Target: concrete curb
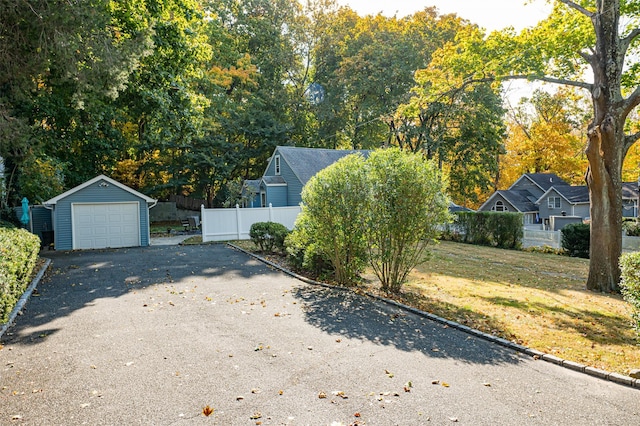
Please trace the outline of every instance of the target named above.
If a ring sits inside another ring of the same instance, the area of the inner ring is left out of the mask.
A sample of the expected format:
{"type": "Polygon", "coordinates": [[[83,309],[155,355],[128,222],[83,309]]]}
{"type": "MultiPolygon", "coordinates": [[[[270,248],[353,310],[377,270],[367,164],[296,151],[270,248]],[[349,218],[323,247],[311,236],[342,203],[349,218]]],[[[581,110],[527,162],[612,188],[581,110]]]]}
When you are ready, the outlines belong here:
{"type": "MultiPolygon", "coordinates": [[[[464,332],[524,354],[531,356],[537,360],[541,360],[555,364],[565,368],[619,384],[638,389],[640,389],[640,379],[636,379],[617,373],[612,373],[575,362],[566,360],[540,351],[517,344],[503,338],[497,337],[444,318],[438,316],[403,304],[399,302],[366,292],[358,293],[397,307],[433,321],[464,332]]],[[[339,287],[309,279],[286,269],[279,265],[241,248],[230,243],[226,243],[231,247],[283,272],[288,275],[307,283],[333,289],[352,292],[353,290],[343,287],[339,287]]]]}
{"type": "Polygon", "coordinates": [[[44,275],[52,260],[44,257],[45,263],[40,270],[29,286],[20,298],[13,309],[11,313],[7,322],[3,324],[0,328],[0,339],[12,324],[20,311],[21,311],[40,281],[44,275]]]}

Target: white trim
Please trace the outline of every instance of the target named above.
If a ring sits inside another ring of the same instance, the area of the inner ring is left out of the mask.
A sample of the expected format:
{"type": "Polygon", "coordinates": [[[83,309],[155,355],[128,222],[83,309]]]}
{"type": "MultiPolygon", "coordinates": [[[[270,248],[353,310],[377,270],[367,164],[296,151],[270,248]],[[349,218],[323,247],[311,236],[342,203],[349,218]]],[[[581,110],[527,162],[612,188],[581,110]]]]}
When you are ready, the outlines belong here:
{"type": "Polygon", "coordinates": [[[134,195],[145,200],[147,203],[155,205],[157,202],[157,200],[147,196],[127,186],[108,177],[104,175],[100,175],[61,194],[49,200],[44,202],[43,205],[48,206],[54,205],[60,200],[97,182],[103,180],[109,184],[113,185],[134,195]]]}
{"type": "MultiPolygon", "coordinates": [[[[505,197],[499,192],[502,190],[498,190],[491,195],[487,201],[481,205],[478,209],[478,211],[486,211],[488,210],[483,210],[485,207],[491,205],[492,200],[497,197],[499,196],[501,201],[505,202],[514,208],[515,212],[521,212],[518,208],[514,205],[505,197]]],[[[488,211],[493,211],[491,207],[488,211]]],[[[492,204],[495,205],[495,202],[492,204]]]]}
{"type": "Polygon", "coordinates": [[[551,196],[547,197],[547,208],[550,210],[560,209],[562,206],[562,197],[558,195],[553,195],[555,196],[551,196]],[[552,203],[552,199],[553,201],[553,206],[552,203]]]}

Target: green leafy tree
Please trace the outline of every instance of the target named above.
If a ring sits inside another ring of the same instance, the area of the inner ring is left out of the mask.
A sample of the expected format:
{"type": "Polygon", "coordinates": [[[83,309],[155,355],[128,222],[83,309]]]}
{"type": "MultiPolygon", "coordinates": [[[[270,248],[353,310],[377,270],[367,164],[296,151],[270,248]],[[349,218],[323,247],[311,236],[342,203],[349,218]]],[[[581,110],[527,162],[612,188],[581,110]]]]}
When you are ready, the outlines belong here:
{"type": "Polygon", "coordinates": [[[322,30],[312,56],[314,67],[313,80],[322,89],[323,97],[314,110],[318,120],[318,146],[330,147],[373,148],[390,143],[398,126],[394,114],[398,106],[409,99],[415,71],[427,65],[433,52],[447,40],[453,38],[456,30],[451,17],[439,17],[434,8],[430,8],[404,19],[388,18],[381,15],[360,17],[348,7],[335,10],[329,8],[318,24],[322,30]]]}
{"type": "Polygon", "coordinates": [[[118,138],[111,140],[110,120],[115,114],[108,108],[104,108],[126,85],[130,72],[149,49],[149,32],[144,13],[140,13],[142,1],[114,2],[106,0],[91,0],[80,2],[54,1],[8,0],[0,4],[0,130],[0,155],[5,159],[10,175],[4,202],[15,203],[19,196],[18,184],[36,186],[38,181],[47,180],[45,170],[22,165],[22,163],[51,158],[48,164],[57,166],[56,173],[64,178],[65,186],[72,185],[85,176],[101,171],[118,148],[118,138]]]}
{"type": "Polygon", "coordinates": [[[593,108],[593,117],[587,132],[586,155],[589,163],[586,178],[591,204],[591,225],[590,264],[587,289],[605,292],[619,292],[619,259],[622,248],[622,169],[624,159],[629,149],[640,137],[640,133],[630,131],[629,122],[640,103],[640,89],[638,85],[639,64],[632,59],[637,56],[640,31],[637,19],[639,8],[636,0],[555,0],[552,14],[536,26],[517,34],[510,30],[485,37],[478,35],[458,39],[457,43],[446,46],[437,55],[438,60],[430,64],[429,71],[440,75],[440,92],[448,92],[474,83],[519,78],[542,81],[585,89],[590,95],[593,108]],[[455,74],[462,69],[468,72],[455,74]],[[482,66],[473,67],[474,63],[482,66]]]}
{"type": "Polygon", "coordinates": [[[429,244],[434,242],[439,232],[439,227],[450,220],[448,210],[449,203],[444,191],[444,183],[437,167],[433,162],[428,161],[420,154],[407,153],[394,148],[374,151],[366,161],[367,191],[367,212],[364,224],[370,263],[381,284],[384,291],[398,293],[410,271],[417,265],[425,261],[425,253],[429,244]]]}

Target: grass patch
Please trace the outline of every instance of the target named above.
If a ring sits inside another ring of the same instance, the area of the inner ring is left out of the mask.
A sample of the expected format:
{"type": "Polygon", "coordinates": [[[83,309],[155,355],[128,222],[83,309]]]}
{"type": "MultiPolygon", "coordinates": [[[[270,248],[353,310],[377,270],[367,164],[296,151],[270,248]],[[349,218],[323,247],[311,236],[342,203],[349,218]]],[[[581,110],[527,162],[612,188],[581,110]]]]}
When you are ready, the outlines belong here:
{"type": "MultiPolygon", "coordinates": [[[[627,374],[633,369],[640,368],[640,349],[636,334],[632,327],[631,308],[619,295],[595,293],[586,290],[585,284],[588,272],[588,260],[551,254],[508,250],[449,242],[442,242],[433,248],[430,260],[413,271],[399,296],[393,297],[400,302],[526,346],[573,361],[612,372],[627,374]]],[[[379,284],[373,274],[366,274],[364,287],[371,292],[379,292],[379,284]]],[[[233,243],[248,251],[258,252],[251,241],[234,241],[233,243]]],[[[268,256],[271,261],[282,261],[276,256],[268,256]]]]}
{"type": "Polygon", "coordinates": [[[184,231],[184,227],[182,225],[180,221],[163,221],[161,222],[155,222],[151,223],[150,228],[150,234],[155,235],[161,236],[164,234],[165,236],[169,234],[171,230],[175,232],[179,232],[184,231]]]}
{"type": "Polygon", "coordinates": [[[628,374],[631,369],[640,367],[640,348],[632,323],[630,306],[620,296],[590,292],[585,287],[588,271],[588,260],[548,254],[523,252],[445,242],[434,247],[431,259],[412,272],[400,298],[405,303],[440,316],[562,358],[605,370],[628,374]]]}

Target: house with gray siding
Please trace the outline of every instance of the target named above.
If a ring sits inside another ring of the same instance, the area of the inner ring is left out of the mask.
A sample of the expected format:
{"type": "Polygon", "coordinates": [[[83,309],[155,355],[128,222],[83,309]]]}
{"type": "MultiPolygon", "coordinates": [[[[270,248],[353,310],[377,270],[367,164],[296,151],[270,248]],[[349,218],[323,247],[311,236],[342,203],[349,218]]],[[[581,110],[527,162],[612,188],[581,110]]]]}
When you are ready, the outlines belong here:
{"type": "Polygon", "coordinates": [[[577,186],[561,185],[551,187],[538,199],[536,203],[539,207],[539,213],[541,218],[548,218],[552,216],[571,216],[585,219],[590,216],[590,203],[589,192],[587,186],[577,186]]]}
{"type": "Polygon", "coordinates": [[[51,210],[54,235],[54,246],[56,250],[115,248],[122,247],[149,246],[150,239],[149,209],[155,205],[157,201],[126,186],[104,175],[100,175],[43,203],[45,207],[51,210]]]}
{"type": "Polygon", "coordinates": [[[549,189],[555,186],[561,187],[570,185],[555,174],[551,173],[526,173],[519,178],[506,190],[500,190],[495,192],[477,211],[518,212],[523,213],[525,225],[536,224],[542,223],[544,218],[540,213],[537,202],[549,189]]]}
{"type": "Polygon", "coordinates": [[[344,157],[351,154],[358,153],[366,157],[371,153],[367,150],[340,150],[313,148],[306,148],[286,146],[277,146],[270,158],[264,173],[261,179],[244,181],[244,197],[243,207],[268,207],[271,203],[273,207],[296,206],[302,202],[301,193],[304,186],[315,174],[344,157]]]}
{"type": "MultiPolygon", "coordinates": [[[[568,184],[556,175],[548,173],[539,173],[537,174],[524,174],[507,190],[497,191],[480,207],[479,211],[505,211],[520,212],[524,214],[525,225],[534,224],[541,224],[548,229],[558,229],[553,224],[555,218],[567,218],[556,222],[565,224],[570,222],[569,217],[574,221],[583,221],[590,218],[590,200],[588,186],[573,186],[568,184]]],[[[625,182],[622,189],[623,209],[623,217],[637,217],[638,211],[638,199],[640,195],[637,182],[625,182]]]]}

